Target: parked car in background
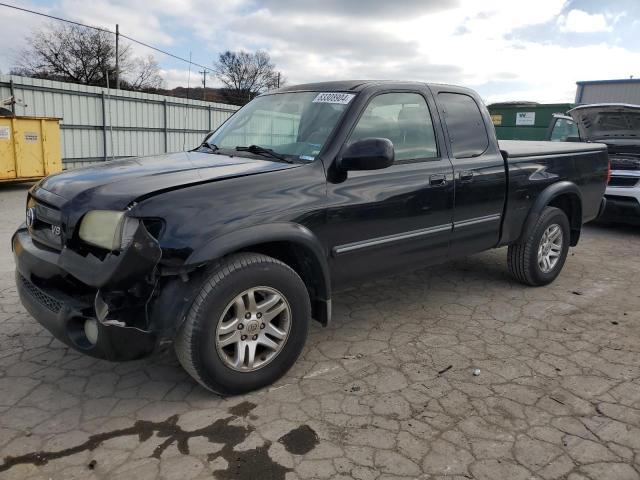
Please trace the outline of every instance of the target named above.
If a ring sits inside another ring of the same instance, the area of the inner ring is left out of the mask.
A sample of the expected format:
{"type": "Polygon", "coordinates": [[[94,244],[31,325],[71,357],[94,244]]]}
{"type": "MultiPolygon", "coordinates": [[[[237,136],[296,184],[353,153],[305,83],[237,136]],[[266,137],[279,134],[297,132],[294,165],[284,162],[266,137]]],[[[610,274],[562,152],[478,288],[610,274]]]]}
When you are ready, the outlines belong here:
{"type": "Polygon", "coordinates": [[[611,176],[605,194],[607,204],[602,219],[611,221],[640,224],[640,106],[623,104],[594,104],[576,107],[568,112],[567,116],[555,115],[550,126],[549,137],[550,141],[577,141],[606,143],[611,164],[611,176]]]}
{"type": "Polygon", "coordinates": [[[553,114],[549,127],[547,135],[547,140],[559,142],[581,142],[579,131],[575,122],[571,116],[562,114],[553,114]]]}
{"type": "Polygon", "coordinates": [[[577,245],[583,223],[598,216],[608,173],[607,149],[603,144],[505,141],[498,144],[490,117],[478,94],[466,88],[410,82],[346,81],[291,86],[256,98],[232,116],[193,152],[120,160],[50,176],[29,190],[25,222],[12,237],[18,293],[27,310],[59,339],[87,355],[116,360],[137,358],[172,340],[183,368],[206,388],[225,395],[245,392],[270,384],[291,368],[302,350],[311,318],[326,326],[330,322],[332,292],[346,285],[502,246],[508,246],[508,267],[515,279],[532,287],[549,284],[559,275],[571,246],[577,245]]]}

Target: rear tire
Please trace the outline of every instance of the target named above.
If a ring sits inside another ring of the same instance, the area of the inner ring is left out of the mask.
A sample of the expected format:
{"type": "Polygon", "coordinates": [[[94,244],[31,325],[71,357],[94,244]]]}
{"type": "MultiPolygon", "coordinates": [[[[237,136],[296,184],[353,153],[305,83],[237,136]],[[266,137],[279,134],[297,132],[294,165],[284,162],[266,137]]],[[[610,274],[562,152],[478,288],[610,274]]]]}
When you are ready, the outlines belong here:
{"type": "Polygon", "coordinates": [[[563,267],[568,253],[570,238],[570,231],[569,222],[565,213],[560,209],[553,207],[545,207],[527,238],[518,243],[508,246],[508,268],[513,277],[520,282],[532,286],[541,286],[551,283],[559,274],[563,267]]]}
{"type": "Polygon", "coordinates": [[[311,310],[308,292],[302,280],[293,269],[276,259],[257,253],[242,253],[229,256],[221,261],[205,281],[176,337],[174,345],[178,359],[185,370],[205,388],[222,395],[231,395],[245,393],[269,385],[285,374],[296,361],[302,350],[306,340],[311,310]]]}

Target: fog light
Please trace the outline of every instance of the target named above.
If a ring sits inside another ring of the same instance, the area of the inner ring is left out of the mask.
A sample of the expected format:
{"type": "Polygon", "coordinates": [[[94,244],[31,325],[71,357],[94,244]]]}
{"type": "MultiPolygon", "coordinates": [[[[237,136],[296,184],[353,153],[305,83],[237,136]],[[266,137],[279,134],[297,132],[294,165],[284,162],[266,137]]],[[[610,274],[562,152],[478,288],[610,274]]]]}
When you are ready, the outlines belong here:
{"type": "Polygon", "coordinates": [[[87,319],[84,323],[84,332],[87,339],[91,344],[91,345],[95,345],[97,341],[98,337],[98,325],[96,319],[87,319]]]}

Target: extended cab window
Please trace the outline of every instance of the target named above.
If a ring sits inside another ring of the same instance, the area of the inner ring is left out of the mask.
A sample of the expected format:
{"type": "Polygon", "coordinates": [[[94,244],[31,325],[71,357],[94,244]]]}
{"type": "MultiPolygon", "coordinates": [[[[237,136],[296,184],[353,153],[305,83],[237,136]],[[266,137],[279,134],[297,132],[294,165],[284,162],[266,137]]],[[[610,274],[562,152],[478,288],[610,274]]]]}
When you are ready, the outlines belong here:
{"type": "Polygon", "coordinates": [[[561,118],[557,118],[554,124],[551,134],[550,140],[553,141],[565,142],[571,137],[575,138],[579,138],[579,133],[574,121],[569,119],[561,118]]]}
{"type": "Polygon", "coordinates": [[[390,93],[379,95],[373,98],[363,113],[351,135],[349,143],[366,138],[387,138],[393,142],[396,161],[437,157],[437,146],[432,122],[428,107],[425,100],[421,95],[414,93],[390,93]]]}
{"type": "Polygon", "coordinates": [[[481,155],[488,147],[489,141],[483,117],[479,108],[473,98],[465,94],[451,93],[438,93],[438,101],[442,108],[447,129],[455,158],[468,158],[481,155]]]}

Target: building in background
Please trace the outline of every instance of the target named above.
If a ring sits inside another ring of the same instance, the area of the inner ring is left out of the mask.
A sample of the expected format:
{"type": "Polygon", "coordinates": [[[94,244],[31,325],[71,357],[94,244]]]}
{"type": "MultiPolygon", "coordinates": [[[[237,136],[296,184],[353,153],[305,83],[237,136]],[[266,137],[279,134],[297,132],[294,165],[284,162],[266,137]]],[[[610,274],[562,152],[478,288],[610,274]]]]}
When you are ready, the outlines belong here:
{"type": "Polygon", "coordinates": [[[629,79],[600,80],[592,81],[578,81],[575,100],[575,104],[610,103],[640,104],[640,79],[629,78],[629,79]]]}
{"type": "Polygon", "coordinates": [[[488,108],[499,140],[546,140],[548,136],[548,129],[554,114],[564,114],[575,105],[569,103],[549,104],[542,104],[534,102],[502,102],[491,104],[488,108]]]}

